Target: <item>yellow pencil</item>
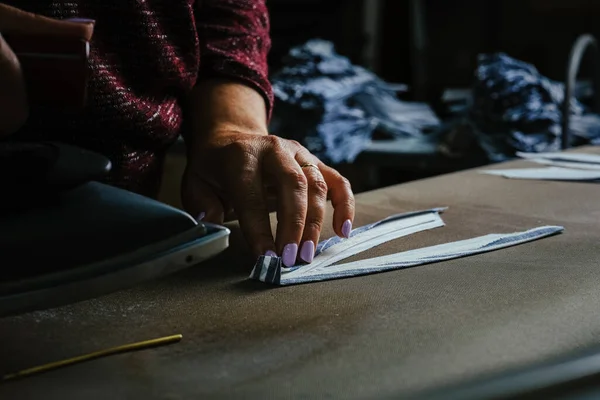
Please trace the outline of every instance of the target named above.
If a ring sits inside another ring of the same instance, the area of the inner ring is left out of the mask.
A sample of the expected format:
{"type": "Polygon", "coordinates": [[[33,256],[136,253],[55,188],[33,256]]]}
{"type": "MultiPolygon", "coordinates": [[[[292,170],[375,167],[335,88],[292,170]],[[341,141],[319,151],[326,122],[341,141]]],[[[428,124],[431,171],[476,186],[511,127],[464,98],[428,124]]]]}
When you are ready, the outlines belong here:
{"type": "Polygon", "coordinates": [[[21,378],[76,364],[104,357],[127,352],[137,351],[154,347],[167,345],[178,342],[182,339],[182,335],[179,334],[170,336],[149,340],[128,344],[87,354],[30,368],[2,376],[1,381],[7,381],[21,378]]]}

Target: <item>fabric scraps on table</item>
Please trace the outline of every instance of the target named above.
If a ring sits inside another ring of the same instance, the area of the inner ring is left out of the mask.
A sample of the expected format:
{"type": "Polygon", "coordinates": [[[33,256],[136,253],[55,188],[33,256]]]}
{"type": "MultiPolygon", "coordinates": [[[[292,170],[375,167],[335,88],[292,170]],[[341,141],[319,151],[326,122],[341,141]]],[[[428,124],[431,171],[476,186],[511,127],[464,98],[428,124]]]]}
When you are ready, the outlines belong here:
{"type": "MultiPolygon", "coordinates": [[[[462,106],[453,116],[454,121],[448,125],[444,134],[444,147],[450,149],[452,153],[468,155],[479,149],[484,151],[489,161],[500,162],[514,158],[516,152],[529,152],[534,153],[559,151],[561,147],[560,143],[562,116],[562,106],[564,98],[564,84],[551,80],[540,73],[533,65],[513,58],[503,53],[483,54],[478,57],[471,94],[463,95],[462,106]]],[[[579,82],[574,89],[574,96],[570,104],[570,147],[600,144],[600,116],[592,112],[593,85],[585,82],[579,82]]]]}
{"type": "Polygon", "coordinates": [[[584,164],[591,164],[600,165],[600,155],[593,154],[573,153],[561,152],[539,153],[528,153],[518,152],[517,155],[522,158],[530,160],[538,159],[555,161],[564,162],[568,162],[584,164]]]}
{"type": "Polygon", "coordinates": [[[311,264],[294,266],[289,268],[284,266],[280,257],[260,256],[250,275],[252,279],[279,286],[283,286],[350,277],[410,267],[477,254],[524,243],[562,232],[565,228],[558,226],[544,226],[526,231],[507,234],[491,234],[475,238],[407,251],[384,256],[340,264],[336,263],[388,241],[414,233],[445,225],[438,214],[444,209],[433,209],[414,213],[394,216],[376,223],[354,230],[349,239],[333,238],[321,242],[317,249],[317,254],[311,264]]]}
{"type": "Polygon", "coordinates": [[[568,181],[595,181],[600,180],[600,170],[595,171],[593,170],[575,169],[551,166],[553,167],[539,168],[500,169],[479,171],[484,174],[501,176],[505,178],[514,179],[537,180],[568,181]]]}
{"type": "Polygon", "coordinates": [[[283,67],[271,78],[276,103],[269,129],[273,134],[298,141],[325,162],[336,163],[352,162],[370,143],[374,132],[385,138],[421,137],[424,132],[439,127],[441,123],[429,105],[422,103],[400,101],[396,95],[407,86],[387,83],[366,69],[351,63],[349,59],[336,53],[332,42],[320,40],[311,40],[303,45],[292,48],[283,63],[283,67]]]}
{"type": "Polygon", "coordinates": [[[535,163],[540,164],[557,167],[567,168],[574,169],[593,170],[600,171],[600,164],[592,163],[575,162],[567,161],[556,161],[549,159],[539,159],[536,158],[528,160],[535,163]]]}
{"type": "Polygon", "coordinates": [[[567,181],[578,181],[593,182],[600,181],[600,156],[592,154],[569,153],[554,152],[550,153],[517,153],[518,156],[528,161],[549,166],[542,168],[495,169],[479,171],[482,173],[490,175],[496,175],[512,179],[544,180],[567,181]]]}
{"type": "MultiPolygon", "coordinates": [[[[561,108],[564,97],[564,84],[547,79],[531,64],[512,58],[503,53],[479,55],[473,90],[473,100],[470,116],[477,129],[482,145],[494,161],[502,161],[513,156],[515,151],[538,152],[559,150],[562,117],[561,108]]],[[[577,100],[573,98],[570,111],[574,115],[582,115],[585,107],[577,100]]]]}

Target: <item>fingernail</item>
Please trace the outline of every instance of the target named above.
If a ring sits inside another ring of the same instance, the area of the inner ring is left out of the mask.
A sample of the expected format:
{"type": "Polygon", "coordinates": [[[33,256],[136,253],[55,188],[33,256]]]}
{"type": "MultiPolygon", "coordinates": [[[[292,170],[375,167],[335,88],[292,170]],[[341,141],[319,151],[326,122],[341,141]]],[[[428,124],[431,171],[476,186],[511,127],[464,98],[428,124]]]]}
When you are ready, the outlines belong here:
{"type": "Polygon", "coordinates": [[[70,19],[66,19],[66,21],[78,23],[91,24],[95,24],[96,21],[92,19],[80,18],[68,18],[70,19]]]}
{"type": "Polygon", "coordinates": [[[293,243],[286,245],[283,250],[282,259],[284,265],[288,267],[294,266],[296,261],[298,249],[298,245],[294,243],[293,243]]]}
{"type": "Polygon", "coordinates": [[[315,248],[314,242],[309,240],[303,243],[300,253],[300,258],[304,261],[308,263],[310,263],[313,261],[315,248]]]}
{"type": "Polygon", "coordinates": [[[343,224],[341,229],[343,237],[348,238],[349,238],[352,228],[352,224],[351,220],[346,220],[343,224]]]}
{"type": "Polygon", "coordinates": [[[199,221],[203,220],[205,218],[206,214],[205,212],[201,212],[198,216],[196,220],[199,221]]]}
{"type": "Polygon", "coordinates": [[[267,252],[266,250],[265,256],[268,257],[277,257],[277,255],[274,251],[270,250],[268,250],[267,252]]]}

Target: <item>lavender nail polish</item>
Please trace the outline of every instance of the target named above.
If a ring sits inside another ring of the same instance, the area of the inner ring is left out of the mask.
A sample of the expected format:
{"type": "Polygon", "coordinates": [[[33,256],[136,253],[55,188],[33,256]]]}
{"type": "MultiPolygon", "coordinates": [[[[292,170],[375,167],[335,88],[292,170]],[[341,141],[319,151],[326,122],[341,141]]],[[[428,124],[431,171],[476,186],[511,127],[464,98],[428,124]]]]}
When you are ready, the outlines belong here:
{"type": "Polygon", "coordinates": [[[350,235],[352,228],[352,224],[351,220],[347,220],[343,223],[342,227],[341,232],[342,230],[342,235],[346,238],[348,238],[350,235]]]}
{"type": "Polygon", "coordinates": [[[96,21],[92,19],[80,18],[68,18],[70,19],[66,19],[66,21],[78,23],[82,23],[87,24],[92,23],[90,24],[95,24],[96,21]]]}
{"type": "Polygon", "coordinates": [[[267,252],[266,250],[265,256],[270,257],[277,257],[277,255],[274,251],[270,250],[268,250],[267,252]]]}
{"type": "Polygon", "coordinates": [[[283,250],[282,259],[284,265],[288,267],[294,266],[296,262],[296,259],[298,251],[298,245],[294,243],[293,243],[286,245],[283,250]]]}
{"type": "Polygon", "coordinates": [[[314,242],[309,240],[303,243],[300,253],[300,258],[304,261],[308,263],[312,262],[314,257],[315,247],[314,242]]]}
{"type": "Polygon", "coordinates": [[[198,221],[202,221],[205,218],[206,214],[205,212],[201,212],[198,216],[196,220],[198,221]]]}

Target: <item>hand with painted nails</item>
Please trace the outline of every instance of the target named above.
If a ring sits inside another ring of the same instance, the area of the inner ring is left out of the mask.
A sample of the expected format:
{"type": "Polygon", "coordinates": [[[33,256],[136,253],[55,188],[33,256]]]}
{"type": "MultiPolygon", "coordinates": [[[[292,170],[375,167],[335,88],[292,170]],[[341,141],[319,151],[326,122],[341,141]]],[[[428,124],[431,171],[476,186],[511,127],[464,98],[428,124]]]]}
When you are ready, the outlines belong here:
{"type": "Polygon", "coordinates": [[[188,167],[184,181],[184,200],[188,210],[207,221],[222,223],[229,204],[233,206],[245,236],[256,254],[280,255],[286,267],[295,265],[297,261],[310,263],[314,256],[315,246],[318,242],[324,221],[327,198],[331,199],[334,208],[333,229],[340,236],[347,237],[350,233],[354,210],[354,201],[349,183],[338,172],[322,163],[298,143],[273,136],[231,132],[220,135],[219,139],[207,143],[202,150],[195,153],[188,167]],[[277,200],[277,227],[275,241],[272,235],[266,198],[270,188],[274,188],[277,200]]]}
{"type": "Polygon", "coordinates": [[[58,20],[34,14],[0,3],[0,137],[9,135],[16,132],[25,122],[28,116],[28,105],[25,84],[19,60],[5,39],[3,35],[52,35],[56,37],[75,37],[90,40],[93,33],[94,21],[84,20],[74,20],[68,21],[58,20]]]}
{"type": "Polygon", "coordinates": [[[245,237],[256,255],[279,255],[286,266],[311,262],[325,221],[325,208],[329,197],[334,208],[333,229],[338,236],[346,237],[350,234],[354,213],[354,199],[349,182],[336,171],[323,163],[297,142],[268,135],[265,123],[254,117],[265,113],[264,102],[256,92],[242,85],[217,83],[202,87],[199,103],[208,108],[212,105],[221,104],[208,119],[206,115],[199,116],[194,129],[195,136],[186,138],[188,149],[188,164],[182,184],[182,199],[184,207],[193,215],[202,216],[205,221],[221,224],[230,207],[234,209],[245,237]],[[275,239],[272,234],[266,198],[271,190],[276,198],[277,226],[275,239]],[[225,121],[220,129],[215,129],[213,123],[218,120],[225,121]],[[221,92],[222,96],[203,97],[212,91],[221,92]],[[240,116],[240,108],[247,110],[249,116],[240,116]],[[227,109],[232,110],[233,115],[227,115],[227,109]],[[203,121],[212,121],[206,125],[202,125],[203,121]],[[236,107],[237,100],[243,107],[236,107]]]}

